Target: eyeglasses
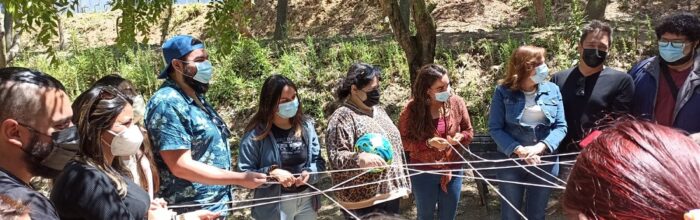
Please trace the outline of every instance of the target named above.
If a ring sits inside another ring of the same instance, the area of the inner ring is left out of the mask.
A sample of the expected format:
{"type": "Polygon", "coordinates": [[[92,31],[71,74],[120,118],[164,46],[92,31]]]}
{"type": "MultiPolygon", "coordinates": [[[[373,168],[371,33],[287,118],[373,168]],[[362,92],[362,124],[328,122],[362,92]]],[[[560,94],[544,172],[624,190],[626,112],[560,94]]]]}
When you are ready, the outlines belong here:
{"type": "Polygon", "coordinates": [[[28,129],[31,132],[35,133],[48,137],[52,137],[52,134],[61,131],[54,131],[51,135],[47,134],[44,133],[39,131],[31,126],[28,125],[24,123],[18,122],[19,125],[24,127],[28,129]]]}
{"type": "Polygon", "coordinates": [[[582,77],[578,79],[577,84],[576,96],[585,96],[585,84],[586,80],[585,77],[582,77]]]}
{"type": "Polygon", "coordinates": [[[684,48],[685,46],[685,42],[676,42],[664,41],[660,41],[659,40],[658,45],[662,47],[666,47],[670,44],[672,47],[677,48],[684,48]]]}

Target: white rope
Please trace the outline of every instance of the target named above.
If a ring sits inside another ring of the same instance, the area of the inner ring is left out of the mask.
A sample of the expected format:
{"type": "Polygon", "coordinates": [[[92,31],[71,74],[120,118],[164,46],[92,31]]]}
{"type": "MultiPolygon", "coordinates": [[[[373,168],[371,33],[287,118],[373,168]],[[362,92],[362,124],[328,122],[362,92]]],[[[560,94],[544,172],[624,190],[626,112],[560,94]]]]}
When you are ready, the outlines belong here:
{"type": "Polygon", "coordinates": [[[360,218],[355,214],[347,209],[334,199],[333,198],[317,188],[311,185],[312,184],[304,183],[308,186],[317,191],[322,193],[324,196],[337,205],[347,213],[349,214],[357,220],[360,220],[360,218]]]}
{"type": "Polygon", "coordinates": [[[539,184],[512,181],[496,179],[478,177],[462,175],[452,174],[446,174],[443,172],[465,171],[470,169],[458,169],[436,170],[422,170],[410,168],[406,168],[412,171],[421,171],[424,173],[426,173],[438,175],[450,175],[460,177],[467,179],[479,180],[495,182],[507,183],[519,185],[530,186],[540,187],[544,188],[561,189],[565,189],[564,187],[555,185],[555,186],[539,184]]]}
{"type": "MultiPolygon", "coordinates": [[[[530,174],[547,183],[552,184],[552,185],[561,187],[561,186],[542,177],[529,170],[529,169],[525,167],[518,161],[512,161],[515,163],[521,168],[530,174]]],[[[548,172],[547,172],[542,169],[538,167],[543,165],[539,164],[535,164],[537,165],[531,166],[533,167],[564,183],[565,186],[566,184],[567,183],[563,181],[554,176],[548,172]]],[[[486,160],[477,155],[472,152],[467,148],[465,146],[458,142],[458,143],[461,147],[463,149],[471,155],[481,160],[486,160]]],[[[527,158],[522,158],[525,159],[527,158]]]]}
{"type": "MultiPolygon", "coordinates": [[[[290,195],[286,195],[274,197],[269,197],[253,199],[246,200],[240,201],[218,202],[212,203],[192,204],[184,205],[179,205],[169,206],[169,208],[174,208],[174,209],[190,207],[197,207],[214,205],[232,203],[245,203],[259,201],[270,200],[279,198],[292,197],[300,195],[304,195],[302,194],[288,194],[290,195]]],[[[339,184],[330,188],[331,189],[336,188],[334,187],[339,186],[351,181],[365,174],[371,170],[369,168],[368,170],[357,175],[339,184]]],[[[267,183],[276,184],[280,184],[277,182],[269,182],[267,183]]],[[[309,194],[313,194],[311,193],[306,193],[309,194]]],[[[302,198],[304,197],[299,197],[302,198]]]]}
{"type": "MultiPolygon", "coordinates": [[[[263,203],[259,203],[252,205],[245,206],[241,206],[241,207],[248,208],[262,205],[273,204],[282,201],[286,201],[298,198],[301,198],[320,194],[320,192],[308,192],[310,193],[298,194],[292,194],[280,196],[245,200],[240,201],[218,202],[212,203],[194,204],[171,206],[168,207],[171,209],[176,209],[190,207],[196,207],[213,205],[235,203],[248,203],[257,201],[278,199],[282,199],[282,200],[263,203]]],[[[322,191],[324,192],[332,192],[361,187],[370,185],[379,184],[385,182],[392,181],[403,178],[409,178],[409,177],[423,173],[422,170],[421,172],[408,175],[404,177],[402,176],[389,178],[387,179],[370,182],[357,185],[337,188],[334,188],[337,186],[331,187],[334,189],[327,190],[322,191]]],[[[227,211],[236,210],[240,207],[235,207],[236,208],[224,210],[227,211]]]]}
{"type": "MultiPolygon", "coordinates": [[[[421,166],[442,165],[453,165],[470,163],[474,164],[481,163],[496,163],[512,161],[521,160],[525,160],[521,158],[508,158],[506,159],[491,160],[471,161],[460,161],[444,162],[440,162],[422,163],[404,164],[404,166],[421,166]]],[[[333,173],[342,172],[358,171],[368,169],[366,168],[352,168],[348,169],[336,170],[324,171],[312,172],[308,172],[308,174],[329,174],[333,173]]],[[[573,152],[571,153],[556,154],[541,156],[540,158],[558,157],[561,156],[576,155],[580,152],[573,152]]],[[[385,165],[381,166],[373,167],[373,169],[381,168],[385,168],[396,167],[396,165],[385,165]]],[[[292,174],[297,176],[302,174],[292,174]]]]}
{"type": "MultiPolygon", "coordinates": [[[[559,164],[562,162],[546,161],[548,162],[543,162],[539,164],[535,165],[526,164],[521,166],[515,165],[503,166],[487,167],[477,168],[473,169],[469,168],[451,169],[456,171],[458,170],[469,171],[478,170],[476,171],[491,170],[497,170],[511,168],[517,168],[524,167],[539,166],[550,165],[559,164]]],[[[408,169],[417,169],[415,168],[405,168],[408,169]]]]}
{"type": "Polygon", "coordinates": [[[565,186],[567,183],[567,182],[561,179],[555,175],[552,174],[543,169],[538,166],[535,166],[533,167],[544,173],[548,175],[557,181],[558,181],[564,184],[565,186]]]}
{"type": "MultiPolygon", "coordinates": [[[[501,198],[518,213],[523,219],[527,220],[527,217],[516,207],[503,195],[500,192],[495,186],[488,181],[485,181],[501,198]]],[[[464,156],[460,154],[458,150],[453,146],[451,144],[447,144],[455,151],[455,153],[459,156],[466,162],[467,160],[464,156]]],[[[485,179],[485,178],[481,173],[481,172],[475,170],[475,173],[480,176],[480,177],[485,179]]],[[[473,169],[474,169],[474,166],[470,163],[466,163],[473,169]]]]}
{"type": "MultiPolygon", "coordinates": [[[[293,194],[237,201],[221,202],[197,204],[177,205],[169,206],[170,209],[175,209],[191,207],[198,207],[222,204],[247,203],[270,200],[276,200],[273,201],[231,208],[223,211],[230,211],[270,204],[322,194],[329,196],[324,193],[367,186],[409,177],[425,173],[429,173],[439,175],[449,175],[441,172],[464,171],[472,170],[480,176],[477,177],[462,175],[454,175],[468,179],[483,180],[498,193],[501,197],[506,198],[489,182],[498,182],[516,184],[540,187],[559,189],[565,189],[564,187],[550,182],[553,186],[495,179],[485,178],[478,170],[490,170],[533,166],[539,169],[536,165],[523,165],[517,162],[518,166],[500,166],[476,168],[471,164],[482,163],[494,163],[523,160],[522,158],[513,158],[494,160],[489,160],[482,158],[470,151],[460,143],[460,146],[472,155],[482,161],[469,161],[462,155],[457,150],[454,146],[450,145],[451,147],[464,161],[425,163],[403,164],[404,168],[415,172],[405,176],[401,176],[357,185],[337,188],[367,173],[372,169],[381,168],[402,167],[399,165],[388,165],[369,168],[354,168],[341,170],[337,170],[314,172],[308,172],[309,175],[314,174],[329,174],[339,172],[364,171],[354,177],[335,185],[328,189],[319,191],[316,187],[317,192],[313,192],[298,194],[293,194]],[[450,164],[467,164],[470,168],[466,169],[432,170],[428,171],[409,168],[407,167],[412,166],[449,165],[450,164]]],[[[561,164],[571,164],[576,160],[568,161],[547,162],[538,165],[561,164]]],[[[577,152],[543,156],[540,158],[563,156],[580,154],[577,152]]],[[[277,182],[269,182],[265,184],[280,184],[277,182]]],[[[510,206],[514,206],[506,199],[510,206]]],[[[292,174],[297,176],[302,174],[292,174]]],[[[560,181],[564,182],[563,180],[556,178],[560,181]]],[[[519,210],[515,209],[521,214],[519,210]]],[[[550,175],[548,172],[544,172],[550,175]]]]}

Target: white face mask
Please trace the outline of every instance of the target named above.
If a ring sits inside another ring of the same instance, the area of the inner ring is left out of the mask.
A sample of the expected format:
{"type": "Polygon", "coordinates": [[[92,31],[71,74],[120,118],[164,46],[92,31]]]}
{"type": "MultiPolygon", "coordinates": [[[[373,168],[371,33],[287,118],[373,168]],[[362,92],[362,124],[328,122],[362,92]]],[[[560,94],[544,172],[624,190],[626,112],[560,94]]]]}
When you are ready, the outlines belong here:
{"type": "Polygon", "coordinates": [[[122,132],[117,134],[110,130],[106,131],[114,135],[114,137],[111,143],[110,148],[113,156],[128,156],[133,155],[137,153],[143,141],[143,135],[140,130],[138,126],[132,125],[122,132]]]}

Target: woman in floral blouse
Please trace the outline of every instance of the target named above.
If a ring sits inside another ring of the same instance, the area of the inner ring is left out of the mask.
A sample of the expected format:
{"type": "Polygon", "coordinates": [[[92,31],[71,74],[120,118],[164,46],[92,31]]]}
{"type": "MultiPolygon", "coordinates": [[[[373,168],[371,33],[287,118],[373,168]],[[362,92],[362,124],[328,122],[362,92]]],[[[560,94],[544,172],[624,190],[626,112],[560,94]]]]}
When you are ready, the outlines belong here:
{"type": "MultiPolygon", "coordinates": [[[[334,184],[341,184],[336,188],[350,187],[365,184],[369,185],[341,190],[334,193],[339,203],[355,215],[360,216],[375,212],[382,212],[392,214],[399,214],[399,198],[408,195],[410,191],[410,184],[405,175],[403,149],[399,131],[384,110],[378,106],[380,99],[380,87],[381,73],[379,69],[367,64],[353,64],[337,89],[337,97],[342,106],[335,111],[330,118],[327,131],[327,143],[330,166],[333,170],[357,169],[355,170],[331,173],[334,184]],[[389,164],[377,154],[356,151],[355,142],[362,136],[369,133],[381,135],[389,140],[393,149],[393,159],[389,164]],[[379,172],[372,172],[356,168],[382,167],[379,172]]],[[[351,217],[347,212],[345,217],[351,217]]]]}

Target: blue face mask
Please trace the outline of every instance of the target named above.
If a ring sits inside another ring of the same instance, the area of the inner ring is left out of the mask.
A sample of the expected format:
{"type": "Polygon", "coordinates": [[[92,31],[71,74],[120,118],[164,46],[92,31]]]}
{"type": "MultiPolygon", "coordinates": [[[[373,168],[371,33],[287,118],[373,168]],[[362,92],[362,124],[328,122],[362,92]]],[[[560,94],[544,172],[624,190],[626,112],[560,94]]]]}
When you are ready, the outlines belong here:
{"type": "Polygon", "coordinates": [[[549,74],[549,70],[546,64],[543,64],[535,68],[535,75],[531,76],[531,80],[537,84],[544,82],[549,74]]]}
{"type": "Polygon", "coordinates": [[[672,43],[668,43],[668,45],[664,46],[659,45],[659,51],[660,55],[663,59],[665,61],[669,63],[673,63],[685,57],[684,56],[683,51],[686,45],[684,44],[683,43],[681,48],[677,48],[672,46],[672,43]]]}
{"type": "Polygon", "coordinates": [[[212,65],[210,61],[206,60],[206,61],[194,63],[196,64],[197,71],[193,78],[195,80],[202,83],[208,84],[211,80],[213,73],[213,69],[212,65]]]}
{"type": "Polygon", "coordinates": [[[450,87],[448,87],[446,91],[437,93],[435,95],[435,100],[439,102],[445,102],[449,99],[450,95],[450,87]]]}
{"type": "Polygon", "coordinates": [[[287,119],[291,118],[295,116],[298,110],[299,104],[298,99],[295,98],[293,101],[291,101],[279,104],[278,107],[277,115],[281,117],[282,118],[287,119]]]}

